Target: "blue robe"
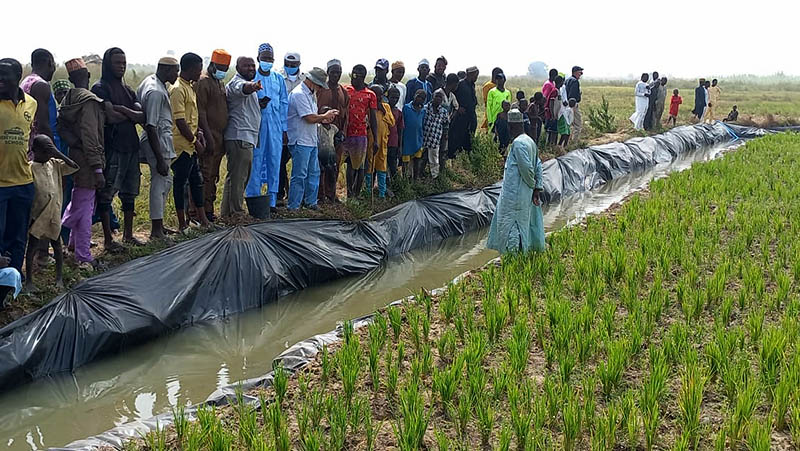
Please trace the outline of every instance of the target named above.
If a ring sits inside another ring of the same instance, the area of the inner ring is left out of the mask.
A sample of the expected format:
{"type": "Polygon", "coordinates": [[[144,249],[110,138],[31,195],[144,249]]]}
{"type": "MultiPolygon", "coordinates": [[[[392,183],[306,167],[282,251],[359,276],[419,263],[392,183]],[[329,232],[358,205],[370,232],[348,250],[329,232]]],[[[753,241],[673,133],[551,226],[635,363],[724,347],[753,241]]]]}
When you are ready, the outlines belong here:
{"type": "Polygon", "coordinates": [[[532,138],[522,133],[512,142],[505,166],[501,192],[490,228],[487,246],[504,254],[509,252],[533,250],[545,251],[545,238],[541,206],[533,205],[532,198],[534,189],[542,189],[542,165],[538,155],[538,149],[532,138]]]}
{"type": "Polygon", "coordinates": [[[279,184],[280,166],[283,143],[283,133],[287,131],[288,103],[288,97],[284,78],[273,70],[266,76],[257,71],[254,82],[261,81],[262,89],[257,92],[259,100],[267,96],[271,99],[267,106],[261,110],[261,120],[258,143],[253,152],[251,175],[245,190],[245,197],[260,197],[263,185],[267,185],[270,201],[270,206],[275,207],[279,184]]]}

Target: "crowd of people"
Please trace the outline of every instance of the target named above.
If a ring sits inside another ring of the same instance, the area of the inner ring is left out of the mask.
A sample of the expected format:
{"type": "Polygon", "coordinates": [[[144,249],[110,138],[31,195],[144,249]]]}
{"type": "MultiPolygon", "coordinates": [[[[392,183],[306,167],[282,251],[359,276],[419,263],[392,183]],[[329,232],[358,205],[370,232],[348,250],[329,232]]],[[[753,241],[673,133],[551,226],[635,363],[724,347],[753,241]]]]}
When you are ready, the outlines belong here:
{"type": "MultiPolygon", "coordinates": [[[[653,72],[652,79],[648,73],[643,73],[640,80],[635,87],[635,111],[630,118],[635,130],[654,130],[661,124],[666,100],[668,78],[664,77],[659,78],[658,72],[653,72]]],[[[696,120],[711,124],[720,119],[718,106],[722,92],[717,79],[709,80],[701,78],[698,86],[695,90],[695,104],[692,114],[696,120]]],[[[683,101],[678,89],[673,89],[670,101],[669,114],[664,124],[676,125],[680,107],[683,101]]],[[[724,122],[734,122],[738,120],[738,107],[734,105],[731,111],[726,117],[721,119],[724,122]]]]}
{"type": "MultiPolygon", "coordinates": [[[[337,182],[342,164],[346,169],[346,197],[366,195],[391,196],[388,182],[392,177],[436,178],[459,151],[470,151],[478,123],[478,68],[473,66],[457,73],[447,73],[448,59],[439,56],[432,67],[425,58],[416,65],[417,74],[404,83],[406,64],[381,58],[375,63],[373,80],[367,82],[367,66],[353,65],[347,86],[340,83],[344,67],[339,59],[328,60],[326,67],[302,71],[300,54],[286,53],[281,70],[276,70],[274,48],[266,43],[259,46],[256,58],[241,56],[234,62],[226,50],[214,50],[207,64],[195,53],[160,58],[156,70],[134,89],[125,82],[128,61],[122,49],[110,48],[103,55],[100,78],[91,87],[89,67],[81,57],[65,61],[68,80],[53,80],[57,65],[51,52],[40,48],[31,53],[31,73],[23,79],[23,64],[11,58],[0,59],[0,269],[0,280],[8,277],[18,281],[25,260],[27,285],[32,288],[35,267],[50,264],[49,247],[53,247],[57,284],[62,284],[63,254],[71,255],[80,269],[91,271],[97,264],[91,253],[93,222],[101,222],[105,252],[118,252],[126,247],[144,244],[132,233],[135,208],[141,185],[140,163],[149,166],[150,239],[164,239],[168,233],[185,230],[194,220],[202,227],[213,229],[218,214],[229,217],[246,212],[262,220],[284,203],[289,210],[318,209],[319,203],[338,203],[337,182]],[[173,200],[179,231],[170,230],[163,224],[170,192],[173,200]],[[219,212],[214,211],[223,155],[228,160],[219,212]],[[119,227],[111,202],[119,198],[122,215],[122,240],[116,241],[114,230],[119,227]]],[[[501,153],[514,141],[518,127],[535,144],[544,130],[549,136],[561,134],[561,144],[580,134],[580,78],[584,70],[576,65],[567,81],[555,69],[540,91],[529,99],[520,91],[513,102],[502,69],[496,67],[482,91],[487,110],[482,127],[495,135],[501,153]]],[[[511,161],[523,160],[512,144],[511,161]]]]}

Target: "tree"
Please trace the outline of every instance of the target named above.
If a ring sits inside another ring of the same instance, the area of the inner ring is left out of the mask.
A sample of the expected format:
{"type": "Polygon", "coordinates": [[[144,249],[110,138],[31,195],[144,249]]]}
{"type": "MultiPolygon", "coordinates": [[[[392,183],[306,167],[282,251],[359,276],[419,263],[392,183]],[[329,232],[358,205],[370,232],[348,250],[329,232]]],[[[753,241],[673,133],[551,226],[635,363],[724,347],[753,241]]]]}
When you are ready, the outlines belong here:
{"type": "Polygon", "coordinates": [[[547,79],[548,75],[549,66],[543,62],[539,61],[536,61],[529,64],[528,69],[528,75],[535,78],[540,79],[547,79]]]}

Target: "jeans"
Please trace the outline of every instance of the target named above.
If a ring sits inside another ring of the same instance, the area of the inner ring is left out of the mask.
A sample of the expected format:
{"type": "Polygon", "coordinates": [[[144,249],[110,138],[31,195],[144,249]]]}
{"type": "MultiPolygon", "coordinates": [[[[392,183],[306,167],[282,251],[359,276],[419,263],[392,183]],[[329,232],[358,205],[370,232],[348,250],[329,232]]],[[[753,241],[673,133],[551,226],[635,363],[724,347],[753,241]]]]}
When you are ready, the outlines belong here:
{"type": "Polygon", "coordinates": [[[317,205],[320,172],[317,147],[313,147],[297,145],[290,145],[289,147],[293,163],[289,192],[288,209],[299,209],[302,200],[307,206],[313,206],[317,205]]]}
{"type": "Polygon", "coordinates": [[[204,205],[203,200],[203,180],[200,174],[196,153],[191,155],[183,151],[178,158],[173,162],[171,166],[174,176],[174,180],[173,197],[176,210],[180,211],[185,210],[184,193],[184,187],[188,180],[192,200],[195,207],[199,208],[204,205]]]}
{"type": "Polygon", "coordinates": [[[10,266],[21,272],[27,242],[30,213],[35,193],[34,183],[30,184],[7,187],[0,187],[0,254],[9,253],[11,259],[10,266]]]}

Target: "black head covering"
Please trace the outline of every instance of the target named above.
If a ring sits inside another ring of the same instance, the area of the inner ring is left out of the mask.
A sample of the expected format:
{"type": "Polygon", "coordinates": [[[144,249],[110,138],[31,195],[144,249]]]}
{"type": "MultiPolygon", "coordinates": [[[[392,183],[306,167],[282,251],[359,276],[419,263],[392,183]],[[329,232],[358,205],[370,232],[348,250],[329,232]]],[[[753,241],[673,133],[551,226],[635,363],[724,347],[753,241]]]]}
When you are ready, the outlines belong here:
{"type": "Polygon", "coordinates": [[[98,83],[108,93],[109,99],[114,104],[131,107],[135,101],[135,96],[131,88],[126,85],[123,79],[116,77],[113,72],[111,64],[112,56],[116,54],[125,54],[120,48],[112,47],[107,50],[104,54],[102,62],[101,78],[98,83]]]}

